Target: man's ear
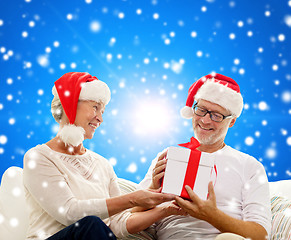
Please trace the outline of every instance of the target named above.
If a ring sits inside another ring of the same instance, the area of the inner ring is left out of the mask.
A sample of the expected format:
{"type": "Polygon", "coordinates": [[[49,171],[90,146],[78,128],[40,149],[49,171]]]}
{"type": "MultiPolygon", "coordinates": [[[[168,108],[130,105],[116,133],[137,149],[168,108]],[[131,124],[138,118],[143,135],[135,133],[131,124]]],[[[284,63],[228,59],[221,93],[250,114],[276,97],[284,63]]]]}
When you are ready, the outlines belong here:
{"type": "Polygon", "coordinates": [[[234,124],[235,123],[237,118],[235,117],[236,118],[232,118],[230,124],[229,123],[229,128],[231,128],[234,124]]]}

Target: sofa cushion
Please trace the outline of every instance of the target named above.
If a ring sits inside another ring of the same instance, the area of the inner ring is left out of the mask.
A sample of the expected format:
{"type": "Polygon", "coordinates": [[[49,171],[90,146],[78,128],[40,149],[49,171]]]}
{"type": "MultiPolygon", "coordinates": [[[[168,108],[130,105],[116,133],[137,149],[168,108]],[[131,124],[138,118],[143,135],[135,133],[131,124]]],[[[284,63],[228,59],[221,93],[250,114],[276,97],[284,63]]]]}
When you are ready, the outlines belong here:
{"type": "Polygon", "coordinates": [[[276,239],[284,240],[291,239],[291,200],[288,199],[281,196],[275,196],[271,198],[272,221],[272,235],[271,240],[278,240],[276,239]]]}

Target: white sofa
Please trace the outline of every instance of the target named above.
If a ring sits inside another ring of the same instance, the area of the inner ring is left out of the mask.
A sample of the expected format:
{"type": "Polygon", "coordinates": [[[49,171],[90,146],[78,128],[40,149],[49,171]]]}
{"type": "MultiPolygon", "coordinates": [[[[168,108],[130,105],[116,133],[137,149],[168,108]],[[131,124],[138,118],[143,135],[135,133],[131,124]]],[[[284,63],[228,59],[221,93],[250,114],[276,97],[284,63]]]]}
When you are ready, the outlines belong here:
{"type": "MultiPolygon", "coordinates": [[[[28,213],[25,201],[24,191],[22,183],[22,169],[18,167],[11,167],[6,170],[2,177],[0,189],[0,240],[25,240],[25,234],[28,224],[28,213]]],[[[270,182],[270,188],[273,219],[272,217],[272,235],[271,239],[279,239],[284,240],[291,239],[291,180],[284,180],[276,182],[270,182]]],[[[126,193],[135,190],[136,184],[127,180],[119,179],[119,183],[122,193],[126,193]]],[[[146,232],[142,232],[139,234],[130,236],[128,239],[151,239],[152,235],[146,232]]]]}

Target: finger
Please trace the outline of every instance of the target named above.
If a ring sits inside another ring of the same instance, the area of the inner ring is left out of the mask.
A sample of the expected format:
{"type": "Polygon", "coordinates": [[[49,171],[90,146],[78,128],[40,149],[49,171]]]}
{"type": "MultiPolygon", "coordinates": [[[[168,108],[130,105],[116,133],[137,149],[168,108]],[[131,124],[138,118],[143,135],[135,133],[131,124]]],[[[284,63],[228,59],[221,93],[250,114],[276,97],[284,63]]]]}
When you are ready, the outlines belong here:
{"type": "Polygon", "coordinates": [[[174,209],[175,211],[175,215],[180,215],[187,216],[188,214],[187,212],[177,205],[173,203],[175,202],[172,202],[170,206],[168,207],[174,209]]]}
{"type": "Polygon", "coordinates": [[[158,160],[160,160],[166,158],[167,154],[167,151],[163,152],[158,158],[158,160]]]}
{"type": "Polygon", "coordinates": [[[160,172],[164,172],[166,167],[166,162],[158,166],[156,166],[153,172],[154,175],[156,175],[160,173],[160,172]]]}
{"type": "Polygon", "coordinates": [[[162,188],[161,186],[160,188],[156,189],[152,190],[154,189],[148,189],[149,191],[155,193],[159,194],[160,198],[161,197],[167,201],[174,200],[176,195],[168,193],[163,193],[161,192],[162,188]]]}
{"type": "Polygon", "coordinates": [[[190,186],[186,185],[185,187],[187,191],[188,195],[189,193],[190,198],[192,201],[193,202],[197,204],[200,200],[201,202],[201,200],[198,196],[198,195],[194,193],[194,192],[190,186]]]}
{"type": "Polygon", "coordinates": [[[174,200],[176,196],[174,194],[164,193],[159,193],[162,198],[161,197],[161,202],[165,202],[174,200]]]}
{"type": "Polygon", "coordinates": [[[158,185],[162,184],[160,182],[161,180],[164,176],[165,172],[162,172],[158,174],[153,176],[153,181],[158,185]]]}
{"type": "Polygon", "coordinates": [[[176,199],[176,202],[178,205],[179,206],[186,211],[189,211],[191,208],[191,203],[187,200],[185,200],[180,197],[176,196],[175,201],[176,199]]]}
{"type": "Polygon", "coordinates": [[[212,181],[210,181],[208,185],[208,190],[209,196],[208,194],[208,199],[211,199],[214,200],[212,199],[216,200],[216,198],[213,185],[212,181]]]}
{"type": "Polygon", "coordinates": [[[158,161],[153,169],[152,174],[153,176],[161,172],[162,171],[164,171],[166,167],[166,164],[167,160],[165,159],[161,159],[163,160],[158,161]]]}

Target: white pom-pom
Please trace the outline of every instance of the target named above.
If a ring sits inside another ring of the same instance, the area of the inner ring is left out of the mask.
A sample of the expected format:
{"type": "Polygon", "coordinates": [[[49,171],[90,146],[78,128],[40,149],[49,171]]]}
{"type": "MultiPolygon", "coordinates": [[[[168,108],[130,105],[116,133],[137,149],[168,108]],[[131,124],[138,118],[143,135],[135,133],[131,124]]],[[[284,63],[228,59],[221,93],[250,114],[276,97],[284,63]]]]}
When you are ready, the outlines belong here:
{"type": "Polygon", "coordinates": [[[70,124],[63,126],[59,131],[57,135],[57,136],[61,137],[60,138],[66,145],[70,145],[75,147],[80,145],[84,140],[84,137],[85,131],[82,127],[71,124],[70,124]]]}
{"type": "Polygon", "coordinates": [[[194,114],[194,112],[192,108],[187,106],[184,106],[180,111],[181,116],[184,118],[188,119],[193,118],[194,114]]]}

